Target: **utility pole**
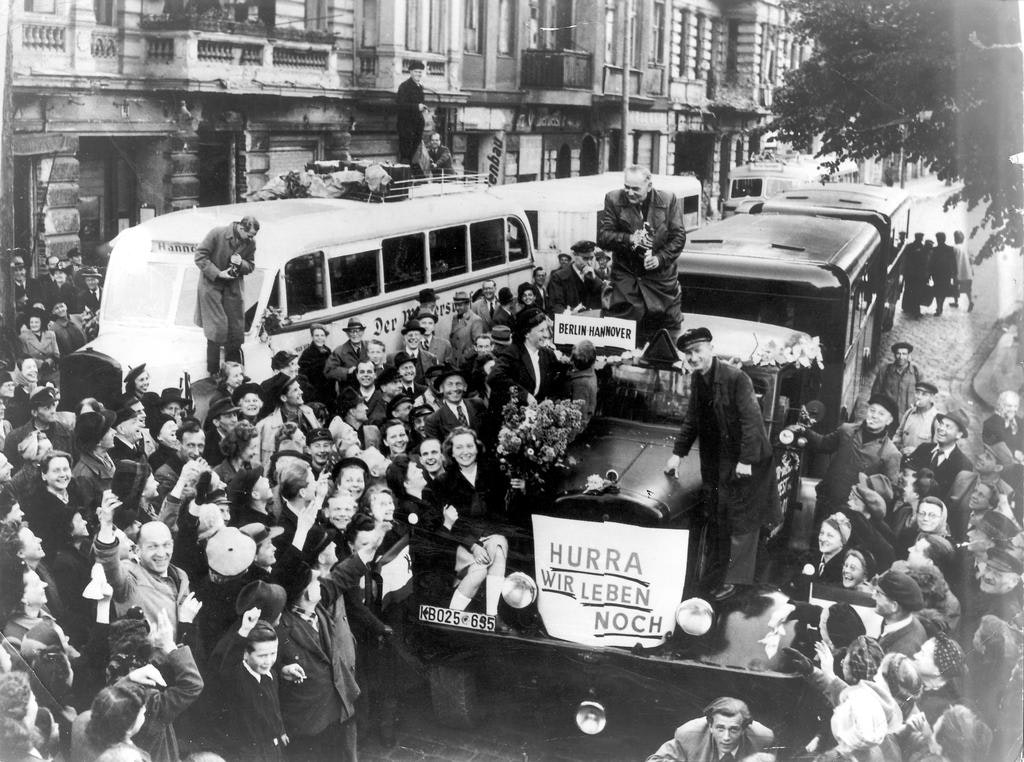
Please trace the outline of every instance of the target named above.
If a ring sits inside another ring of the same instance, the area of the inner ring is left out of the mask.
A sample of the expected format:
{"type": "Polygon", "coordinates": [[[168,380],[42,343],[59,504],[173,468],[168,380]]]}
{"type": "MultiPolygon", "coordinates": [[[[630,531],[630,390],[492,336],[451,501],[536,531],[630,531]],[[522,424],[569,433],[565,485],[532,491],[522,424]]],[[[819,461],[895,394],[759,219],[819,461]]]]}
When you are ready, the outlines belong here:
{"type": "Polygon", "coordinates": [[[623,170],[632,163],[629,158],[629,117],[630,95],[629,91],[632,27],[631,7],[633,0],[619,0],[619,6],[618,13],[622,26],[623,35],[622,40],[622,77],[620,154],[623,170]]]}

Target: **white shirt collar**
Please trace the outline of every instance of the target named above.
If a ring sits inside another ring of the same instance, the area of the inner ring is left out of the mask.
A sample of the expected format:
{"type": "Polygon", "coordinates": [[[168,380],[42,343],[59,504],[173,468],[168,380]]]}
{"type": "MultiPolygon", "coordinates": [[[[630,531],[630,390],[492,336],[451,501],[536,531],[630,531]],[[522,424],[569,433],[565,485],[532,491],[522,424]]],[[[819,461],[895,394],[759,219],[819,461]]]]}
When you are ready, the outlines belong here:
{"type": "MultiPolygon", "coordinates": [[[[243,659],[242,664],[243,668],[255,679],[257,683],[261,683],[263,675],[260,674],[254,671],[243,659]]],[[[268,678],[273,679],[271,675],[267,675],[268,678]]]]}

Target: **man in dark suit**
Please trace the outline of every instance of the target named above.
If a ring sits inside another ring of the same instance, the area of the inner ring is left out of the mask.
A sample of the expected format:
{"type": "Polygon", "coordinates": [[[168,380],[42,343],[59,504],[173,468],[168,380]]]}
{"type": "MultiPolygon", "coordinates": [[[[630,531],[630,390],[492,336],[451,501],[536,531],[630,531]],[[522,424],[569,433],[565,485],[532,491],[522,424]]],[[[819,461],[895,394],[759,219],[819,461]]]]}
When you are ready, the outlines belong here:
{"type": "Polygon", "coordinates": [[[348,340],[335,348],[327,359],[324,366],[324,376],[342,386],[350,381],[350,375],[357,364],[368,359],[368,346],[363,340],[365,326],[359,318],[354,317],[349,319],[345,329],[348,340]]]}
{"type": "Polygon", "coordinates": [[[712,335],[706,327],[685,330],[676,343],[691,371],[691,391],[687,412],[665,471],[675,475],[681,462],[699,437],[702,480],[711,504],[707,506],[711,517],[708,528],[711,535],[708,543],[710,562],[726,568],[723,583],[711,593],[720,600],[734,594],[737,585],[753,584],[760,528],[779,521],[779,507],[772,450],[750,378],[740,370],[719,361],[715,355],[712,335]]]}
{"type": "Polygon", "coordinates": [[[973,465],[970,460],[960,449],[958,445],[960,439],[967,436],[969,431],[969,421],[965,413],[959,409],[944,413],[938,413],[935,418],[934,435],[934,443],[924,443],[913,451],[909,457],[909,464],[916,470],[927,468],[934,472],[939,491],[937,495],[943,502],[948,504],[953,484],[958,474],[964,471],[973,471],[973,465]]]}
{"type": "Polygon", "coordinates": [[[753,720],[751,713],[745,702],[731,697],[720,697],[704,709],[704,716],[687,722],[677,729],[672,740],[666,741],[646,762],[732,762],[748,758],[771,747],[774,740],[774,733],[764,725],[753,720]]]}
{"type": "Polygon", "coordinates": [[[550,340],[550,331],[547,316],[537,307],[523,309],[516,317],[516,339],[508,346],[498,348],[495,355],[495,364],[487,378],[491,388],[493,410],[500,411],[510,399],[515,398],[522,404],[535,400],[540,401],[557,393],[568,367],[567,363],[557,357],[552,349],[547,346],[550,340]]]}
{"type": "Polygon", "coordinates": [[[606,195],[604,209],[599,218],[598,246],[612,254],[610,306],[607,311],[609,315],[636,321],[642,334],[663,327],[674,329],[681,325],[680,289],[676,261],[684,246],[686,237],[681,204],[672,192],[653,190],[649,168],[635,165],[627,168],[624,174],[624,188],[611,191],[606,195]]]}
{"type": "Polygon", "coordinates": [[[398,162],[412,165],[415,152],[422,143],[425,126],[425,114],[427,110],[424,100],[424,91],[421,82],[425,72],[425,64],[421,61],[410,61],[409,66],[409,78],[402,83],[397,90],[396,99],[398,143],[398,162]]]}
{"type": "Polygon", "coordinates": [[[480,434],[486,411],[484,404],[478,399],[466,399],[467,383],[463,373],[458,369],[448,366],[436,375],[434,382],[435,388],[442,400],[439,408],[426,417],[424,434],[426,438],[435,438],[443,442],[446,436],[456,427],[465,426],[480,434]]]}
{"type": "Polygon", "coordinates": [[[572,247],[573,256],[570,267],[559,269],[551,274],[548,285],[549,295],[549,314],[559,314],[568,310],[575,312],[601,308],[602,281],[596,276],[594,265],[596,244],[592,241],[577,241],[572,247]]]}
{"type": "Polygon", "coordinates": [[[84,283],[84,288],[80,289],[78,293],[78,305],[80,309],[88,308],[94,313],[98,313],[100,307],[102,292],[100,285],[101,276],[98,270],[90,267],[84,269],[81,273],[81,277],[84,283]]]}
{"type": "Polygon", "coordinates": [[[957,298],[959,294],[957,278],[956,253],[952,247],[946,243],[946,234],[939,231],[936,235],[936,244],[931,253],[930,266],[930,272],[932,280],[932,293],[936,302],[936,316],[942,316],[945,300],[950,297],[957,298]]]}
{"type": "Polygon", "coordinates": [[[403,350],[392,356],[390,360],[391,365],[399,370],[399,360],[406,361],[411,360],[415,367],[415,382],[420,385],[424,384],[426,370],[439,363],[437,357],[432,353],[423,348],[424,331],[418,319],[414,318],[407,321],[401,331],[403,339],[403,350]]]}

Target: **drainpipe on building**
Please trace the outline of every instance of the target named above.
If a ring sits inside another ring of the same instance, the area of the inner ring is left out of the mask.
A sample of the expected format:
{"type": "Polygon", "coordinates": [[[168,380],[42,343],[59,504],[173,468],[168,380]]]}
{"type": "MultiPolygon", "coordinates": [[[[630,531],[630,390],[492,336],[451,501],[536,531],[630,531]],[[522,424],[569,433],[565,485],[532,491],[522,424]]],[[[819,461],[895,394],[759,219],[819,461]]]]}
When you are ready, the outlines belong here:
{"type": "Polygon", "coordinates": [[[630,95],[629,90],[631,43],[631,10],[632,0],[619,0],[619,18],[623,19],[622,62],[621,136],[620,154],[623,170],[632,163],[629,157],[629,117],[630,95]]]}

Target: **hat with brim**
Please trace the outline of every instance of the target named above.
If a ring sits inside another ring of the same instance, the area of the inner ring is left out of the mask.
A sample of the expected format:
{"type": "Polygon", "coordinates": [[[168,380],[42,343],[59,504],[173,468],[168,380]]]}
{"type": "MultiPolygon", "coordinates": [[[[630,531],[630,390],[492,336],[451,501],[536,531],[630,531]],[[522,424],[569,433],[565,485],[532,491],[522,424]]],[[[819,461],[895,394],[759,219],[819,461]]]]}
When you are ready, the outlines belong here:
{"type": "Polygon", "coordinates": [[[512,340],[512,332],[510,327],[505,325],[492,326],[491,337],[494,344],[502,346],[507,346],[511,344],[512,340]]]}
{"type": "Polygon", "coordinates": [[[426,319],[432,320],[435,324],[438,322],[438,318],[436,314],[429,311],[424,310],[419,312],[416,316],[417,320],[422,321],[426,319]]]}
{"type": "Polygon", "coordinates": [[[903,341],[894,343],[891,347],[891,351],[894,353],[901,349],[904,349],[911,353],[914,351],[914,347],[910,343],[903,341]]]}
{"type": "Polygon", "coordinates": [[[400,405],[405,404],[412,406],[414,402],[413,398],[405,394],[399,394],[387,403],[386,408],[386,415],[390,418],[394,416],[394,413],[400,405]]]}
{"type": "Polygon", "coordinates": [[[899,416],[899,411],[897,403],[890,396],[883,394],[873,394],[868,401],[868,406],[875,405],[880,406],[890,414],[893,420],[897,420],[899,416]]]}
{"type": "Polygon", "coordinates": [[[711,342],[713,337],[709,329],[705,327],[696,327],[685,331],[679,336],[676,342],[676,346],[678,350],[684,352],[701,343],[711,342]]]}
{"type": "Polygon", "coordinates": [[[537,326],[546,322],[547,317],[543,311],[537,307],[530,306],[520,311],[516,316],[516,331],[520,336],[524,336],[537,326]]]}
{"type": "Polygon", "coordinates": [[[120,407],[116,412],[115,426],[118,426],[125,422],[138,417],[138,412],[129,404],[120,407]]]}
{"type": "Polygon", "coordinates": [[[435,291],[433,288],[422,288],[417,295],[417,300],[421,303],[435,303],[437,299],[435,291]]]}
{"type": "Polygon", "coordinates": [[[258,580],[245,585],[239,592],[235,602],[235,613],[240,616],[252,608],[260,608],[260,618],[271,623],[283,612],[286,605],[286,596],[285,589],[279,585],[258,580]]]}
{"type": "Polygon", "coordinates": [[[377,376],[375,382],[376,386],[379,387],[392,383],[399,382],[401,379],[397,370],[395,367],[386,366],[377,376]]]}
{"type": "Polygon", "coordinates": [[[439,391],[442,385],[446,379],[453,376],[461,377],[465,382],[466,378],[465,373],[460,369],[450,365],[446,365],[439,368],[431,377],[435,390],[439,391]]]}
{"type": "Polygon", "coordinates": [[[990,509],[981,515],[976,522],[975,527],[995,542],[1009,542],[1021,532],[1021,528],[1013,519],[994,509],[990,509]]]}
{"type": "Polygon", "coordinates": [[[1024,572],[1024,562],[1019,558],[1004,548],[993,547],[987,551],[986,566],[995,571],[1020,575],[1024,572]]]}
{"type": "Polygon", "coordinates": [[[413,407],[410,412],[410,420],[415,420],[430,415],[435,411],[428,405],[422,404],[424,405],[418,405],[413,407]]]}
{"type": "Polygon", "coordinates": [[[232,508],[241,509],[247,505],[257,481],[264,475],[262,466],[249,469],[241,469],[231,478],[227,486],[227,495],[232,508]]]}
{"type": "Polygon", "coordinates": [[[359,392],[354,387],[346,386],[340,391],[338,399],[338,408],[339,414],[343,416],[350,410],[357,407],[360,404],[365,404],[365,400],[359,392]]]}
{"type": "Polygon", "coordinates": [[[570,247],[572,252],[578,254],[586,254],[594,252],[597,247],[595,241],[585,240],[574,242],[570,247]]]}
{"type": "Polygon", "coordinates": [[[231,401],[237,406],[243,397],[250,393],[255,394],[262,400],[263,389],[256,382],[247,382],[242,384],[233,391],[231,395],[231,401]]]}
{"type": "Polygon", "coordinates": [[[354,317],[349,319],[344,329],[345,332],[349,332],[355,330],[365,330],[365,326],[359,318],[354,317]]]}
{"type": "Polygon", "coordinates": [[[915,580],[906,573],[890,569],[878,576],[875,580],[875,585],[883,594],[909,611],[918,611],[924,607],[923,597],[920,588],[915,580]]]}
{"type": "Polygon", "coordinates": [[[36,391],[30,398],[30,409],[36,409],[42,407],[47,407],[57,403],[56,391],[51,387],[47,386],[36,391]]]}
{"type": "Polygon", "coordinates": [[[405,364],[410,362],[415,364],[417,359],[404,351],[400,351],[394,354],[392,365],[396,370],[400,369],[405,364]]]}
{"type": "Polygon", "coordinates": [[[915,385],[915,389],[934,395],[938,393],[938,389],[936,385],[930,382],[921,380],[915,385]]]}
{"type": "Polygon", "coordinates": [[[423,61],[414,59],[408,61],[408,69],[410,72],[418,70],[425,70],[425,65],[423,61]]]}
{"type": "Polygon", "coordinates": [[[962,436],[967,436],[969,433],[969,421],[966,415],[963,411],[955,409],[944,413],[940,412],[935,417],[936,423],[940,422],[945,419],[954,422],[960,431],[962,436]]]}
{"type": "Polygon", "coordinates": [[[103,439],[106,434],[115,424],[116,416],[112,411],[104,409],[100,411],[87,411],[78,416],[75,425],[75,439],[82,450],[90,450],[103,439]]]}
{"type": "Polygon", "coordinates": [[[453,303],[465,303],[470,301],[468,293],[464,291],[456,291],[452,298],[453,303]]]}
{"type": "Polygon", "coordinates": [[[161,390],[159,398],[159,406],[163,407],[169,404],[176,403],[183,406],[186,404],[186,401],[177,387],[171,387],[161,390]]]}
{"type": "Polygon", "coordinates": [[[94,267],[84,267],[80,273],[80,275],[83,279],[86,278],[94,278],[101,279],[102,277],[101,273],[94,267]]]}
{"type": "Polygon", "coordinates": [[[297,356],[296,354],[286,350],[280,350],[273,355],[271,359],[271,371],[277,371],[286,368],[297,356]]]}
{"type": "Polygon", "coordinates": [[[422,334],[423,330],[418,319],[413,318],[407,321],[401,330],[402,336],[410,332],[418,332],[422,334]]]}
{"type": "Polygon", "coordinates": [[[255,559],[256,551],[256,543],[252,538],[234,527],[225,527],[216,532],[206,543],[206,555],[210,570],[224,577],[234,577],[246,571],[255,559]]]}
{"type": "Polygon", "coordinates": [[[221,397],[214,402],[211,406],[208,415],[208,420],[214,420],[219,417],[233,413],[237,414],[241,410],[233,404],[232,400],[226,397],[221,397]]]}
{"type": "Polygon", "coordinates": [[[329,429],[325,428],[317,428],[310,432],[307,438],[307,445],[311,445],[317,442],[327,442],[334,443],[334,439],[329,429]]]}
{"type": "Polygon", "coordinates": [[[337,483],[340,473],[346,468],[357,468],[361,469],[366,477],[370,477],[370,468],[364,460],[358,457],[343,457],[331,468],[331,480],[337,483]]]}
{"type": "Polygon", "coordinates": [[[284,528],[279,526],[268,527],[262,523],[254,522],[239,527],[240,531],[253,539],[257,546],[268,540],[272,540],[281,535],[285,532],[284,528]]]}

